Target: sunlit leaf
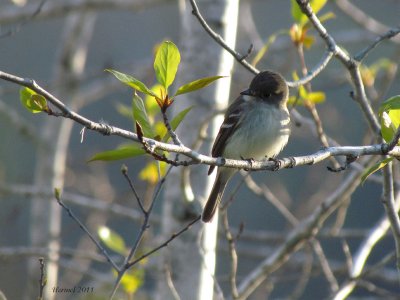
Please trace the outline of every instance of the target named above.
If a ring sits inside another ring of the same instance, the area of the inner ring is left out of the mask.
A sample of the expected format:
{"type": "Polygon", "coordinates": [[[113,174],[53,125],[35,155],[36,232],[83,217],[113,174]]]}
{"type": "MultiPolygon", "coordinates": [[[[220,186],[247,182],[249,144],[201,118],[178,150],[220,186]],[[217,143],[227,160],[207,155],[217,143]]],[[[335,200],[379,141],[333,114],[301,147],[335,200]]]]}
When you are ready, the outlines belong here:
{"type": "Polygon", "coordinates": [[[400,95],[396,95],[388,99],[382,103],[379,110],[379,114],[380,114],[384,111],[396,110],[400,109],[400,95]]]}
{"type": "Polygon", "coordinates": [[[132,117],[132,111],[131,107],[130,107],[126,105],[121,103],[117,103],[116,105],[116,109],[118,113],[127,118],[131,119],[132,117]]]}
{"type": "Polygon", "coordinates": [[[313,103],[316,104],[320,103],[325,101],[326,96],[324,92],[310,92],[312,93],[308,93],[308,100],[313,103]]]}
{"type": "Polygon", "coordinates": [[[363,184],[368,177],[372,174],[386,166],[386,165],[395,158],[391,157],[388,157],[390,158],[383,159],[383,160],[378,162],[365,171],[364,172],[361,178],[361,183],[363,184]]]}
{"type": "MultiPolygon", "coordinates": [[[[194,107],[192,106],[191,106],[187,108],[178,113],[172,120],[170,123],[172,130],[174,130],[175,131],[186,116],[189,111],[194,107]]],[[[163,137],[162,140],[163,142],[167,142],[169,140],[170,136],[171,135],[167,132],[163,137]]]]}
{"type": "Polygon", "coordinates": [[[392,97],[387,100],[381,104],[379,111],[379,116],[381,123],[381,132],[382,136],[386,142],[390,142],[393,138],[400,124],[400,95],[392,97]]]}
{"type": "Polygon", "coordinates": [[[282,34],[287,34],[290,32],[287,30],[281,30],[276,33],[270,36],[267,41],[260,50],[259,50],[254,58],[251,63],[254,66],[256,66],[259,62],[266,54],[269,48],[275,41],[278,36],[282,34]]]}
{"type": "Polygon", "coordinates": [[[302,41],[304,45],[307,49],[311,48],[311,47],[314,43],[315,42],[315,38],[314,37],[309,35],[305,35],[303,39],[302,40],[302,41]]]}
{"type": "Polygon", "coordinates": [[[151,96],[157,97],[157,95],[150,90],[144,83],[129,75],[110,69],[105,70],[113,74],[118,80],[127,85],[133,88],[137,91],[141,92],[148,95],[153,95],[151,96]]]}
{"type": "Polygon", "coordinates": [[[167,91],[169,86],[173,83],[180,61],[180,54],[178,49],[174,43],[170,41],[164,41],[158,49],[156,55],[154,62],[154,68],[157,80],[165,89],[167,91]]]}
{"type": "MultiPolygon", "coordinates": [[[[291,13],[294,20],[301,25],[304,25],[308,20],[307,15],[303,14],[299,6],[295,0],[291,0],[291,13]]],[[[327,1],[328,0],[310,0],[310,2],[309,2],[314,13],[317,14],[325,5],[327,1]]]]}
{"type": "Polygon", "coordinates": [[[42,96],[38,94],[34,91],[28,88],[25,87],[20,90],[20,100],[23,106],[32,113],[37,113],[45,111],[48,109],[47,100],[42,96]]]}
{"type": "Polygon", "coordinates": [[[140,269],[136,268],[135,269],[131,269],[126,272],[125,273],[121,279],[121,284],[123,289],[128,295],[132,295],[143,285],[144,281],[144,271],[141,267],[140,269]]]}
{"type": "Polygon", "coordinates": [[[135,121],[139,123],[143,131],[144,136],[147,137],[153,138],[155,135],[154,131],[152,127],[149,119],[142,99],[135,92],[134,94],[132,104],[133,117],[135,121]]]}
{"type": "Polygon", "coordinates": [[[102,152],[96,154],[87,162],[98,161],[111,161],[123,159],[131,158],[142,155],[146,153],[142,146],[138,144],[133,144],[131,145],[125,145],[121,146],[116,149],[102,152]]]}
{"type": "Polygon", "coordinates": [[[156,184],[160,178],[160,176],[161,176],[165,175],[166,169],[167,164],[165,162],[161,161],[151,161],[141,170],[139,174],[139,178],[152,184],[156,184]]]}
{"type": "Polygon", "coordinates": [[[105,226],[100,226],[98,229],[98,235],[101,241],[110,249],[124,256],[126,255],[127,251],[127,249],[124,241],[122,237],[117,233],[109,228],[105,226]]]}
{"type": "Polygon", "coordinates": [[[179,87],[174,97],[178,95],[179,95],[195,91],[199,89],[203,88],[207,86],[213,82],[221,78],[225,77],[227,76],[213,76],[211,77],[207,77],[196,80],[179,87]]]}
{"type": "Polygon", "coordinates": [[[334,18],[337,16],[332,12],[328,12],[318,17],[321,23],[326,22],[326,21],[334,18]]]}
{"type": "MultiPolygon", "coordinates": [[[[156,114],[160,112],[160,109],[158,104],[154,97],[150,95],[146,95],[144,101],[145,107],[150,121],[153,125],[156,114]]],[[[156,84],[151,87],[151,91],[156,94],[160,98],[161,98],[161,94],[164,89],[163,85],[157,84],[156,84]]]]}

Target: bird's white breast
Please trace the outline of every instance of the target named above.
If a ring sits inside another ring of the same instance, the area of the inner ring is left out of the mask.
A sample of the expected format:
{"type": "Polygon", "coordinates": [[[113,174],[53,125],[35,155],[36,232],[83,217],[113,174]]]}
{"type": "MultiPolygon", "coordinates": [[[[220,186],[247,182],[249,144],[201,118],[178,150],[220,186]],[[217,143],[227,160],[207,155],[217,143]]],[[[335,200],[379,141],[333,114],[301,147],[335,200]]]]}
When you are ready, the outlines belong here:
{"type": "Polygon", "coordinates": [[[243,119],[237,129],[228,140],[224,152],[224,157],[237,159],[244,158],[251,158],[259,160],[265,157],[275,157],[283,148],[287,144],[290,132],[290,119],[287,109],[279,108],[275,105],[266,103],[259,103],[259,105],[251,106],[246,112],[243,119]]]}

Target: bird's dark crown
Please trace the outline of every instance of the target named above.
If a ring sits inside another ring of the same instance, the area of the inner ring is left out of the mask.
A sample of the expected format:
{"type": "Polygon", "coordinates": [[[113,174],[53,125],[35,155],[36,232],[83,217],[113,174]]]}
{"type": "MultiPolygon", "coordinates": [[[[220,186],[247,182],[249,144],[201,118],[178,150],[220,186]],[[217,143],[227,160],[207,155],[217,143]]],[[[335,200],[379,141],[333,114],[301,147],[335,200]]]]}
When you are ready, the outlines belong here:
{"type": "Polygon", "coordinates": [[[275,72],[267,70],[259,73],[253,79],[248,90],[251,95],[258,97],[264,98],[268,98],[272,96],[279,96],[274,100],[282,101],[286,101],[288,96],[288,87],[284,78],[279,74],[275,72]]]}

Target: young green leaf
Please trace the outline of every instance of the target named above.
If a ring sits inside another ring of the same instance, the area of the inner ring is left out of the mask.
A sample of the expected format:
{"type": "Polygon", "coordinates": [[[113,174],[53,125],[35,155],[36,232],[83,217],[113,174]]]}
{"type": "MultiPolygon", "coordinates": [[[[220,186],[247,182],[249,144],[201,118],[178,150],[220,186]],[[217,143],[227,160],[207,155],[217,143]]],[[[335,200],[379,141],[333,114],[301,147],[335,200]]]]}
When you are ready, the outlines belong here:
{"type": "MultiPolygon", "coordinates": [[[[178,113],[172,120],[170,123],[172,130],[176,130],[187,114],[193,107],[194,106],[191,106],[187,108],[178,113]]],[[[163,142],[167,142],[171,136],[170,135],[168,132],[163,136],[162,140],[163,142]]]]}
{"type": "Polygon", "coordinates": [[[148,117],[147,114],[143,101],[135,92],[133,97],[132,104],[133,119],[140,124],[141,127],[143,131],[144,136],[152,138],[154,138],[155,134],[148,117]]]}
{"type": "MultiPolygon", "coordinates": [[[[124,273],[124,274],[121,280],[121,284],[125,293],[129,294],[127,295],[132,295],[143,285],[144,281],[144,270],[142,269],[135,268],[134,270],[133,268],[124,273]]],[[[133,296],[127,298],[132,299],[133,299],[133,296]]]]}
{"type": "Polygon", "coordinates": [[[316,104],[321,103],[325,101],[326,96],[324,92],[310,92],[312,93],[308,93],[308,100],[313,103],[316,104]]]}
{"type": "Polygon", "coordinates": [[[154,68],[157,80],[165,89],[165,91],[168,91],[168,87],[172,84],[175,78],[180,61],[180,54],[178,49],[174,43],[169,41],[165,41],[159,46],[154,62],[154,68]]]}
{"type": "Polygon", "coordinates": [[[141,92],[145,94],[150,95],[154,97],[158,96],[148,88],[144,83],[129,75],[110,69],[106,69],[106,71],[107,71],[114,75],[118,80],[127,85],[131,87],[137,91],[141,92]]]}
{"type": "Polygon", "coordinates": [[[363,184],[368,177],[372,174],[386,166],[386,165],[395,158],[391,157],[388,157],[390,158],[383,159],[383,160],[378,162],[365,171],[364,172],[361,178],[361,184],[363,184]]]}
{"type": "Polygon", "coordinates": [[[87,162],[98,161],[111,161],[123,159],[131,158],[142,155],[146,153],[144,149],[138,144],[133,144],[135,145],[125,145],[121,146],[116,149],[102,152],[96,154],[87,162]]]}
{"type": "Polygon", "coordinates": [[[119,234],[105,226],[100,226],[98,230],[98,235],[101,241],[110,249],[122,255],[122,256],[126,256],[127,250],[125,243],[123,239],[119,234]]]}
{"type": "MultiPolygon", "coordinates": [[[[293,18],[298,24],[303,25],[307,23],[308,19],[306,15],[302,13],[301,9],[300,8],[295,0],[291,0],[291,13],[293,18]]],[[[317,14],[325,5],[327,1],[328,0],[310,0],[310,2],[309,2],[314,13],[317,14]]]]}
{"type": "Polygon", "coordinates": [[[199,89],[203,88],[207,86],[213,82],[221,78],[226,77],[227,76],[214,76],[210,77],[207,77],[199,79],[196,80],[179,87],[177,91],[173,97],[183,94],[195,91],[199,89]]]}
{"type": "Polygon", "coordinates": [[[397,130],[400,124],[400,95],[392,97],[387,100],[381,104],[379,111],[379,116],[381,123],[381,132],[382,136],[386,142],[390,142],[393,138],[393,137],[397,130]]]}
{"type": "Polygon", "coordinates": [[[23,106],[27,109],[32,113],[37,113],[45,111],[48,109],[47,100],[42,96],[38,94],[34,91],[28,88],[25,87],[20,90],[20,100],[23,106]]]}
{"type": "Polygon", "coordinates": [[[141,170],[139,174],[139,178],[152,184],[156,184],[160,178],[161,175],[161,177],[165,175],[167,167],[167,163],[160,161],[151,161],[141,170]],[[159,171],[160,169],[160,173],[159,175],[159,171]]]}
{"type": "Polygon", "coordinates": [[[274,34],[269,37],[267,41],[260,50],[259,50],[254,58],[251,63],[254,66],[256,66],[262,58],[263,57],[265,56],[269,48],[275,41],[278,36],[284,34],[289,34],[288,30],[284,29],[286,30],[281,30],[274,34]]]}
{"type": "Polygon", "coordinates": [[[382,114],[383,111],[397,110],[400,109],[400,95],[396,95],[388,99],[382,103],[379,109],[379,114],[382,114]]]}
{"type": "MultiPolygon", "coordinates": [[[[147,95],[146,95],[144,99],[144,102],[146,110],[150,121],[153,125],[155,118],[156,114],[160,112],[160,108],[157,102],[153,96],[147,95]]],[[[159,98],[163,97],[161,96],[164,91],[164,87],[159,84],[156,84],[151,87],[151,91],[155,93],[159,98]]]]}

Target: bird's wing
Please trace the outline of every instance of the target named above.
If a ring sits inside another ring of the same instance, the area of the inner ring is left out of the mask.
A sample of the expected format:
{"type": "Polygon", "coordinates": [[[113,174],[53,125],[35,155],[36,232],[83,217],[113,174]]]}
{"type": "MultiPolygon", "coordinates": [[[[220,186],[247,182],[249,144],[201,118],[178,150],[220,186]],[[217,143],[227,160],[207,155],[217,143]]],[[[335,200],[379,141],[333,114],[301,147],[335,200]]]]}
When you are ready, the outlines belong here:
{"type": "MultiPolygon", "coordinates": [[[[242,105],[244,104],[245,100],[243,96],[239,96],[228,108],[224,116],[224,120],[220,128],[212,148],[212,153],[211,151],[213,157],[219,157],[223,154],[227,141],[232,134],[240,125],[241,118],[242,112],[242,105]]],[[[208,173],[209,176],[214,170],[215,166],[210,166],[208,173]]]]}

